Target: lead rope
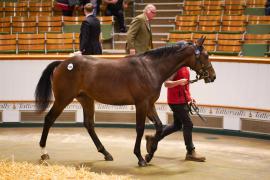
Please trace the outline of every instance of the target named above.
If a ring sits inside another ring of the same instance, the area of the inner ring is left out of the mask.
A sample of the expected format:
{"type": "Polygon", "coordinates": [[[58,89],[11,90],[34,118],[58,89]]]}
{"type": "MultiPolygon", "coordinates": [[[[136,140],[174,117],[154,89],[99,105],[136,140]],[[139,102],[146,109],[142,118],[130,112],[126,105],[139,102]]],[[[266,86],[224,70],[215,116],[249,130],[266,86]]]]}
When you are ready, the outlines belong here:
{"type": "Polygon", "coordinates": [[[198,81],[199,80],[201,79],[198,77],[200,75],[196,75],[196,78],[193,80],[189,80],[190,85],[191,84],[198,81]]]}
{"type": "MultiPolygon", "coordinates": [[[[189,111],[191,115],[194,115],[193,111],[194,112],[200,117],[200,119],[205,123],[207,123],[207,119],[206,119],[202,116],[199,114],[199,107],[192,101],[189,103],[188,103],[186,94],[185,92],[186,86],[185,84],[183,91],[185,100],[189,111]]],[[[193,80],[195,82],[199,80],[199,79],[195,81],[193,80]]],[[[180,93],[180,91],[178,92],[180,93]]],[[[178,95],[180,96],[180,94],[178,95]]]]}

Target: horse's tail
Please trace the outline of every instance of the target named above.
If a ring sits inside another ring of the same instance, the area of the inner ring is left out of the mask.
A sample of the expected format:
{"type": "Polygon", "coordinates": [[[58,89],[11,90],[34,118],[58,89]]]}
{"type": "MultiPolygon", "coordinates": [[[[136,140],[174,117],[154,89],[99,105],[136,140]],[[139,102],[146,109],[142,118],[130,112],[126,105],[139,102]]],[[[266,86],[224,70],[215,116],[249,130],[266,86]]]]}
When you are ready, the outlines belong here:
{"type": "Polygon", "coordinates": [[[60,61],[55,61],[51,63],[50,63],[42,73],[42,74],[37,85],[35,92],[35,103],[37,111],[42,112],[47,108],[50,102],[52,95],[52,90],[51,77],[55,68],[62,62],[60,61]]]}

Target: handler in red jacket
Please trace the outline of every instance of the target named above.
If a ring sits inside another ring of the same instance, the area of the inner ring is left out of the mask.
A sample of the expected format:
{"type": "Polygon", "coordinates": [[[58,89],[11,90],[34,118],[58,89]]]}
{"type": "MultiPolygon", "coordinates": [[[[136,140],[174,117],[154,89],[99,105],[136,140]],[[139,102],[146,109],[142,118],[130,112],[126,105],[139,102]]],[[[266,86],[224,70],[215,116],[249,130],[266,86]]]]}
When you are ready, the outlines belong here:
{"type": "MultiPolygon", "coordinates": [[[[193,124],[190,117],[188,103],[191,101],[193,101],[190,94],[189,85],[190,73],[188,67],[182,67],[172,76],[165,82],[165,87],[167,87],[167,100],[169,106],[173,112],[174,121],[173,124],[167,125],[162,129],[161,137],[159,137],[158,142],[166,136],[177,131],[180,131],[183,127],[183,134],[187,152],[186,156],[186,160],[203,162],[205,161],[205,157],[200,156],[196,154],[195,149],[192,138],[192,134],[193,124]]],[[[147,146],[147,152],[150,153],[152,147],[155,151],[158,146],[154,142],[154,136],[146,136],[147,146]]]]}

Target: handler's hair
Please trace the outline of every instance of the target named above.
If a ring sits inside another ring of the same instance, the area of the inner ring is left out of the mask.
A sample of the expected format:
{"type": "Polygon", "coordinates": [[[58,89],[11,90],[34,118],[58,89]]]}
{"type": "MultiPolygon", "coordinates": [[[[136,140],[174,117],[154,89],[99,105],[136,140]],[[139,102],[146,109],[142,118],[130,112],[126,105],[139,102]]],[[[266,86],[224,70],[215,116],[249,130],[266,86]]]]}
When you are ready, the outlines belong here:
{"type": "Polygon", "coordinates": [[[92,3],[88,3],[84,6],[84,10],[89,13],[91,13],[93,11],[93,7],[94,8],[92,3]]]}

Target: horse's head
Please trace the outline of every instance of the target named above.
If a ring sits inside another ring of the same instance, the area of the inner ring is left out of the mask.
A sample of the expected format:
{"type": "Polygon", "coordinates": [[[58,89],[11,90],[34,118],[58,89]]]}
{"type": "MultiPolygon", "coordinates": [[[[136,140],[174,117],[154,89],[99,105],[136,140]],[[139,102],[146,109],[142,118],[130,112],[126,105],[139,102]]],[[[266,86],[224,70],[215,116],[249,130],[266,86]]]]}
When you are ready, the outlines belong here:
{"type": "Polygon", "coordinates": [[[193,69],[197,74],[196,78],[200,79],[204,79],[205,83],[213,82],[216,78],[215,70],[214,70],[212,65],[210,61],[209,60],[209,56],[206,50],[204,49],[203,44],[206,38],[206,37],[201,36],[203,37],[199,38],[195,44],[196,45],[193,45],[195,52],[195,57],[194,64],[193,62],[191,66],[190,64],[191,69],[193,69]]]}

